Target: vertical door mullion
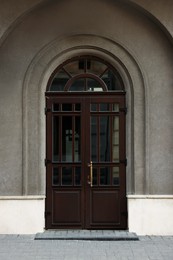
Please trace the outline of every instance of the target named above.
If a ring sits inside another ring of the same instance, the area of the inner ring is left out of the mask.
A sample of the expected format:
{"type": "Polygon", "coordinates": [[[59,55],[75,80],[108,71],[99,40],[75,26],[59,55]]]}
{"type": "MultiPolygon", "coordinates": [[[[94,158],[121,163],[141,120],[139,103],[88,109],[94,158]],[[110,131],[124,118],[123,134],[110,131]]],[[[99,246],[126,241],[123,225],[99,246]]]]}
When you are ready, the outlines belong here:
{"type": "Polygon", "coordinates": [[[62,116],[59,115],[59,162],[62,162],[62,116]]]}
{"type": "Polygon", "coordinates": [[[75,116],[72,116],[72,161],[74,164],[75,158],[73,157],[75,157],[74,153],[75,145],[75,116]]]}
{"type": "MultiPolygon", "coordinates": [[[[52,126],[53,122],[52,107],[52,100],[46,98],[46,106],[49,110],[50,108],[50,112],[47,112],[46,117],[46,158],[48,161],[49,159],[51,163],[46,164],[46,173],[47,171],[46,178],[46,210],[47,212],[51,212],[52,192],[51,194],[52,186],[52,149],[53,131],[52,126]]],[[[46,228],[49,228],[51,225],[51,217],[50,215],[46,215],[46,228]]]]}
{"type": "Polygon", "coordinates": [[[80,99],[81,105],[80,119],[80,124],[81,140],[80,145],[81,163],[81,214],[82,224],[82,228],[85,228],[85,223],[86,209],[85,204],[86,206],[86,196],[85,198],[86,192],[86,175],[85,177],[86,171],[86,166],[87,162],[86,153],[85,146],[86,148],[86,114],[85,107],[86,107],[84,98],[82,98],[80,99]]]}
{"type": "Polygon", "coordinates": [[[83,100],[85,100],[84,113],[84,137],[84,143],[85,147],[84,152],[85,153],[84,164],[85,171],[84,172],[85,176],[84,181],[85,181],[84,190],[85,197],[84,201],[85,205],[84,219],[85,223],[85,228],[90,228],[90,221],[91,211],[90,207],[91,195],[91,189],[89,184],[88,183],[88,179],[90,176],[90,169],[88,165],[90,163],[91,159],[91,113],[90,109],[91,105],[91,99],[88,97],[87,97],[83,100]]]}
{"type": "Polygon", "coordinates": [[[97,162],[100,162],[100,116],[97,115],[97,128],[96,126],[98,136],[97,141],[97,153],[98,159],[97,157],[97,162]]]}
{"type": "MultiPolygon", "coordinates": [[[[72,164],[73,162],[74,163],[75,159],[75,116],[72,116],[72,164]]],[[[74,187],[75,181],[75,177],[74,166],[75,165],[73,164],[72,169],[72,181],[74,187]]]]}
{"type": "MultiPolygon", "coordinates": [[[[63,162],[62,161],[62,116],[59,115],[59,163],[63,162]]],[[[62,166],[59,166],[59,176],[60,180],[59,181],[61,187],[62,185],[62,166]]]]}
{"type": "MultiPolygon", "coordinates": [[[[113,160],[113,120],[114,116],[110,116],[109,114],[110,122],[110,161],[112,164],[113,160]]],[[[113,182],[112,184],[113,179],[113,175],[112,173],[113,169],[111,165],[110,170],[110,176],[111,180],[110,183],[112,186],[113,182]]]]}
{"type": "MultiPolygon", "coordinates": [[[[119,153],[120,159],[119,157],[120,161],[124,161],[126,159],[125,148],[125,113],[124,111],[120,111],[119,118],[119,147],[120,155],[119,153]]],[[[122,109],[123,108],[124,108],[125,105],[123,101],[120,104],[122,109]]]]}

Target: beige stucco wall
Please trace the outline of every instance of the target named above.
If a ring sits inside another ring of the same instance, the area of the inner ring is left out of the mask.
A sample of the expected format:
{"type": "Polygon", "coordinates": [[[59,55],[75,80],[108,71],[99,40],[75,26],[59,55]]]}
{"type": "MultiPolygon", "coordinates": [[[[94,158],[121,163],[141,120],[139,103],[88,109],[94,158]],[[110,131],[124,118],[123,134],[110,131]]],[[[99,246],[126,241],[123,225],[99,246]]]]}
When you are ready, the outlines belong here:
{"type": "Polygon", "coordinates": [[[70,45],[78,51],[85,50],[97,53],[97,49],[106,53],[108,59],[114,56],[121,65],[122,73],[127,79],[130,90],[127,90],[127,101],[129,108],[129,113],[127,117],[127,149],[128,165],[127,170],[128,186],[128,193],[145,194],[173,194],[173,167],[172,163],[173,145],[173,123],[172,119],[173,103],[173,76],[172,72],[173,62],[173,49],[171,36],[173,31],[172,5],[170,1],[154,1],[103,1],[95,0],[81,1],[77,0],[67,1],[31,1],[0,1],[0,9],[2,13],[0,31],[1,35],[0,56],[0,87],[1,91],[0,100],[0,117],[1,121],[0,132],[0,171],[1,175],[0,190],[0,195],[45,194],[44,148],[45,140],[44,133],[39,124],[44,128],[44,93],[48,76],[61,60],[76,54],[70,52],[70,45]],[[43,150],[41,152],[38,143],[42,143],[43,150]],[[28,102],[27,111],[25,111],[25,102],[28,102]],[[42,139],[38,142],[39,135],[42,139]],[[24,90],[27,84],[27,91],[24,90]],[[43,77],[46,72],[47,77],[43,77]]]}

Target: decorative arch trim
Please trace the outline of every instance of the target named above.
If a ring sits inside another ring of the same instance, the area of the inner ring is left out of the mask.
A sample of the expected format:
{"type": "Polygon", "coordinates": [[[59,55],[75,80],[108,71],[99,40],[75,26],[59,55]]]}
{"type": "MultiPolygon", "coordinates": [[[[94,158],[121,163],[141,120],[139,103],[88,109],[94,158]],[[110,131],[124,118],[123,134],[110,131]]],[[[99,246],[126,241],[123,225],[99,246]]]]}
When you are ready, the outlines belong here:
{"type": "Polygon", "coordinates": [[[144,82],[143,74],[138,63],[133,55],[117,43],[105,38],[92,35],[78,35],[68,37],[64,39],[57,39],[52,43],[47,46],[41,51],[35,57],[27,70],[23,86],[23,195],[34,195],[32,189],[32,182],[37,183],[37,194],[45,194],[45,168],[44,163],[46,142],[45,144],[45,120],[44,109],[45,105],[44,94],[46,90],[47,83],[52,73],[57,67],[68,59],[75,57],[77,55],[94,55],[106,60],[118,71],[122,78],[126,91],[128,112],[127,117],[127,128],[126,132],[127,146],[127,157],[128,161],[127,170],[127,194],[139,193],[142,194],[147,192],[147,175],[146,156],[147,145],[146,141],[148,136],[146,125],[148,117],[146,107],[147,93],[144,82]],[[36,154],[37,158],[34,157],[32,151],[36,154]]]}

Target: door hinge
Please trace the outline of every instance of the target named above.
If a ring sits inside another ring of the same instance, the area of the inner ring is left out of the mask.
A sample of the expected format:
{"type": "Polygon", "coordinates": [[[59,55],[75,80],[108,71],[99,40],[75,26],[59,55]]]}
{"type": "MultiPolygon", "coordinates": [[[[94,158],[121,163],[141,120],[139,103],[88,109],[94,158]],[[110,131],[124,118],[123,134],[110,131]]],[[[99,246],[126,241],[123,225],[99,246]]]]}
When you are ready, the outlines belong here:
{"type": "Polygon", "coordinates": [[[126,164],[124,165],[127,166],[127,158],[124,160],[120,160],[120,163],[126,164]]]}
{"type": "Polygon", "coordinates": [[[51,163],[51,160],[45,159],[44,162],[45,162],[45,166],[47,166],[48,163],[51,163]]]}
{"type": "Polygon", "coordinates": [[[123,113],[127,114],[127,110],[128,112],[127,107],[123,107],[125,108],[120,108],[120,112],[125,112],[123,113]]]}
{"type": "Polygon", "coordinates": [[[45,106],[44,112],[45,110],[45,115],[49,112],[51,112],[51,109],[46,107],[45,106]]]}

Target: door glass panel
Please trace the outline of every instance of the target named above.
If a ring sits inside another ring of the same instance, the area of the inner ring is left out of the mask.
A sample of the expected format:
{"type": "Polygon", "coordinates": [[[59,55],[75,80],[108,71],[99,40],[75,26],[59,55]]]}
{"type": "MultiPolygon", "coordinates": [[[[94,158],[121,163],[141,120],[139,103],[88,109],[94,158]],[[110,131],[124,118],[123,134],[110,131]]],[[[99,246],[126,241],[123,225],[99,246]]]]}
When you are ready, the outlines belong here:
{"type": "Polygon", "coordinates": [[[119,167],[113,167],[112,170],[112,179],[113,185],[119,185],[119,167]]]}
{"type": "Polygon", "coordinates": [[[59,168],[53,168],[53,175],[52,184],[55,185],[60,185],[60,181],[58,180],[60,180],[59,175],[59,168]]]}
{"type": "Polygon", "coordinates": [[[84,65],[82,69],[79,65],[79,61],[77,60],[78,61],[71,62],[64,66],[65,70],[72,76],[74,76],[81,73],[84,73],[84,65]]]}
{"type": "Polygon", "coordinates": [[[113,106],[112,110],[115,112],[119,112],[119,104],[115,104],[111,105],[113,106]]]}
{"type": "Polygon", "coordinates": [[[81,167],[75,167],[75,184],[76,186],[80,186],[81,184],[81,167]]]}
{"type": "Polygon", "coordinates": [[[74,158],[75,162],[81,161],[81,122],[80,117],[75,117],[75,127],[74,140],[75,138],[74,143],[74,158]]]}
{"type": "Polygon", "coordinates": [[[59,71],[55,76],[52,82],[51,86],[50,91],[63,91],[64,89],[65,84],[66,84],[70,77],[69,76],[63,69],[59,71]]]}
{"type": "Polygon", "coordinates": [[[62,167],[62,185],[72,185],[72,167],[62,167]]]}
{"type": "Polygon", "coordinates": [[[113,73],[113,70],[112,72],[109,68],[102,76],[102,78],[105,83],[106,84],[109,91],[116,91],[124,89],[122,88],[123,84],[121,79],[118,73],[117,74],[113,73]]]}
{"type": "Polygon", "coordinates": [[[108,116],[101,116],[100,119],[100,143],[99,147],[100,153],[100,161],[110,161],[110,117],[108,116]]]}
{"type": "Polygon", "coordinates": [[[66,103],[68,104],[62,104],[62,111],[72,111],[72,104],[66,103]]]}
{"type": "Polygon", "coordinates": [[[75,59],[71,60],[67,63],[61,65],[55,73],[56,73],[51,81],[49,86],[48,91],[89,91],[104,91],[118,91],[124,91],[124,85],[120,75],[118,71],[114,69],[108,64],[103,60],[96,59],[90,56],[91,57],[76,57],[75,59]],[[68,89],[64,87],[71,81],[68,80],[74,80],[76,76],[78,77],[87,79],[89,74],[93,75],[94,77],[89,78],[87,84],[80,84],[81,80],[77,80],[72,87],[68,89]],[[104,87],[101,87],[100,80],[105,83],[104,87]]]}
{"type": "Polygon", "coordinates": [[[86,72],[86,67],[89,68],[90,66],[90,62],[88,62],[88,61],[84,59],[80,59],[78,65],[78,66],[81,71],[82,72],[86,72]]]}
{"type": "Polygon", "coordinates": [[[53,106],[53,111],[55,112],[60,110],[60,105],[56,103],[54,103],[53,106]]]}
{"type": "Polygon", "coordinates": [[[87,81],[87,90],[90,91],[103,91],[103,89],[99,82],[95,80],[88,78],[87,81]]]}
{"type": "Polygon", "coordinates": [[[81,105],[82,104],[79,103],[75,104],[75,111],[81,111],[81,105]]]}
{"type": "Polygon", "coordinates": [[[93,117],[92,115],[91,120],[91,161],[95,162],[98,161],[98,153],[97,144],[98,130],[97,117],[93,117]]]}
{"type": "Polygon", "coordinates": [[[108,111],[109,111],[109,104],[105,103],[101,103],[100,106],[100,110],[101,112],[108,111]]]}
{"type": "Polygon", "coordinates": [[[97,111],[97,104],[91,104],[90,106],[90,110],[93,112],[97,111]]]}
{"type": "Polygon", "coordinates": [[[100,76],[106,69],[107,67],[106,65],[98,61],[94,60],[90,60],[90,67],[87,68],[87,72],[100,76]]]}
{"type": "Polygon", "coordinates": [[[115,162],[119,161],[119,117],[113,117],[113,136],[112,140],[113,138],[113,144],[112,142],[113,148],[112,146],[113,152],[112,150],[113,154],[113,161],[117,161],[115,162]]]}
{"type": "Polygon", "coordinates": [[[111,176],[110,171],[110,167],[101,167],[100,170],[100,185],[110,185],[111,183],[111,182],[110,179],[111,181],[110,174],[111,176]]]}
{"type": "Polygon", "coordinates": [[[92,184],[94,185],[98,185],[98,179],[97,168],[94,167],[93,170],[93,177],[92,184]]]}
{"type": "Polygon", "coordinates": [[[70,86],[69,91],[85,91],[85,87],[86,83],[85,84],[86,80],[84,79],[79,79],[77,80],[70,86]]]}
{"type": "Polygon", "coordinates": [[[53,119],[53,161],[59,161],[59,117],[54,116],[53,119]]]}
{"type": "Polygon", "coordinates": [[[72,140],[72,117],[70,116],[65,116],[63,117],[62,118],[62,161],[69,162],[73,161],[72,160],[72,145],[73,147],[72,140]]]}

